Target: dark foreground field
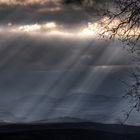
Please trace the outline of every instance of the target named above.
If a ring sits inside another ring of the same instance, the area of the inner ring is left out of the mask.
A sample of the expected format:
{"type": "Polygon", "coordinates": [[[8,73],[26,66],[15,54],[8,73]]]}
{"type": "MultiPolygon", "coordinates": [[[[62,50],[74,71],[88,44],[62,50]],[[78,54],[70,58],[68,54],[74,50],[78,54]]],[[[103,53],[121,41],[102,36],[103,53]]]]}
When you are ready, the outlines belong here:
{"type": "Polygon", "coordinates": [[[43,124],[39,123],[37,124],[18,124],[6,125],[2,125],[0,128],[0,140],[6,140],[4,139],[13,140],[60,140],[106,140],[104,139],[111,140],[140,140],[140,128],[138,127],[127,126],[121,125],[107,125],[92,123],[63,123],[47,124],[43,124]]]}

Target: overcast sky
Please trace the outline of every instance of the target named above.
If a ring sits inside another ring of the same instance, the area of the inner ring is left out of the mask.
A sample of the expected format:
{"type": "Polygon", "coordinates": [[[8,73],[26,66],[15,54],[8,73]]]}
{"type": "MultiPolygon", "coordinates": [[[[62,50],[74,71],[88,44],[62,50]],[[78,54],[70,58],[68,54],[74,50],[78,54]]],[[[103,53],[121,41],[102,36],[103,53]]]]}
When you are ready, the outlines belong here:
{"type": "MultiPolygon", "coordinates": [[[[125,117],[125,112],[129,111],[130,106],[127,100],[121,97],[125,94],[125,86],[118,80],[121,79],[127,80],[127,70],[133,69],[134,64],[132,55],[122,47],[119,41],[106,41],[99,38],[98,34],[101,29],[98,25],[98,19],[96,16],[92,16],[80,6],[74,4],[70,5],[64,5],[61,0],[0,0],[0,120],[5,121],[30,121],[61,118],[66,117],[105,123],[119,123],[123,121],[125,117]]],[[[128,123],[132,125],[139,124],[138,117],[139,113],[135,112],[135,116],[130,117],[128,123]]],[[[95,8],[93,11],[96,12],[95,8]]]]}

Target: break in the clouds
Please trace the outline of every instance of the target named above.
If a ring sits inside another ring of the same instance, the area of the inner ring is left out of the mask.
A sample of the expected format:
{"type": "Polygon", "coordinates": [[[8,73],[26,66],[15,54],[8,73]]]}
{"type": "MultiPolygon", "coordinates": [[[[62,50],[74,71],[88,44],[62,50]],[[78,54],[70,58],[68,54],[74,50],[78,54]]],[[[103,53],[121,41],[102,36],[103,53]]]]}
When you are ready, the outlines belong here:
{"type": "Polygon", "coordinates": [[[15,25],[13,25],[10,21],[7,25],[1,26],[0,27],[0,33],[3,34],[16,34],[14,33],[21,34],[26,34],[32,36],[52,37],[54,36],[64,38],[73,38],[94,39],[99,37],[98,33],[99,35],[100,30],[104,30],[97,24],[99,23],[93,23],[93,24],[89,22],[87,25],[82,25],[76,28],[74,29],[76,30],[66,29],[66,27],[60,24],[54,23],[56,22],[51,22],[31,24],[15,25]]]}

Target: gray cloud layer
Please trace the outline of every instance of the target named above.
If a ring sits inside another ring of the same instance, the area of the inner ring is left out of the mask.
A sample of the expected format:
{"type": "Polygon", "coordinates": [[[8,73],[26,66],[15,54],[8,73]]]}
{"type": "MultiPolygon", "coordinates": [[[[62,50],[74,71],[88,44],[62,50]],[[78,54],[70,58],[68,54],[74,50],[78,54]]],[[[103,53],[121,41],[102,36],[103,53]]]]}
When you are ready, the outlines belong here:
{"type": "MultiPolygon", "coordinates": [[[[86,23],[86,22],[91,20],[90,13],[87,14],[83,8],[75,5],[72,5],[62,4],[62,2],[55,1],[49,2],[47,2],[47,1],[42,4],[35,3],[26,5],[22,2],[17,1],[22,4],[18,5],[14,4],[8,4],[10,5],[4,4],[0,5],[0,24],[2,24],[10,22],[17,24],[31,23],[49,21],[54,21],[69,25],[73,25],[77,24],[86,23]]],[[[98,9],[98,5],[96,4],[97,2],[96,1],[92,10],[91,15],[96,13],[98,9]],[[96,7],[95,9],[93,8],[96,7]]],[[[102,1],[98,2],[101,6],[102,1]]],[[[94,17],[93,17],[92,20],[96,18],[94,17]]],[[[26,4],[26,1],[25,2],[26,4]]]]}
{"type": "Polygon", "coordinates": [[[48,5],[29,5],[25,6],[21,5],[14,5],[10,6],[8,5],[4,5],[0,6],[0,21],[1,25],[3,23],[11,22],[16,23],[31,23],[49,21],[56,21],[61,23],[72,24],[70,23],[75,24],[80,23],[88,20],[88,18],[84,12],[80,9],[75,9],[77,8],[67,6],[59,5],[55,5],[55,2],[54,4],[48,5]]]}

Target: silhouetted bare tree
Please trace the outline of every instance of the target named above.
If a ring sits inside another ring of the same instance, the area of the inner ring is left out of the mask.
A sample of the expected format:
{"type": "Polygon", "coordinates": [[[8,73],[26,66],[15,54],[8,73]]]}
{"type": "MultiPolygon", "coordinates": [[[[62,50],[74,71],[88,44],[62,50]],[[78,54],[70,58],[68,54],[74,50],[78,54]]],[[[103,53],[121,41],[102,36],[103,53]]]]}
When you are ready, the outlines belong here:
{"type": "Polygon", "coordinates": [[[132,104],[130,109],[126,114],[126,116],[123,122],[121,123],[124,124],[125,124],[129,118],[131,114],[134,110],[135,109],[138,111],[140,111],[140,70],[139,68],[135,68],[133,72],[132,69],[129,73],[129,81],[131,81],[131,83],[128,83],[124,81],[122,81],[127,87],[126,94],[124,95],[125,99],[127,97],[129,98],[130,96],[130,99],[131,103],[135,103],[133,104],[132,104]]]}
{"type": "Polygon", "coordinates": [[[123,42],[126,46],[129,51],[134,54],[134,57],[138,60],[137,63],[137,67],[132,73],[132,70],[129,74],[129,76],[131,83],[129,84],[125,82],[124,82],[127,86],[127,91],[126,96],[131,98],[135,103],[135,104],[131,106],[131,108],[128,112],[125,119],[124,118],[123,124],[126,123],[134,109],[136,109],[138,112],[140,109],[140,70],[138,66],[140,61],[140,0],[115,0],[115,8],[114,6],[112,10],[108,9],[104,14],[104,16],[106,20],[103,21],[102,25],[104,28],[103,32],[101,33],[103,36],[104,37],[108,37],[111,39],[115,39],[117,38],[123,42]]]}
{"type": "Polygon", "coordinates": [[[120,39],[123,44],[134,56],[138,61],[137,62],[137,68],[132,72],[131,70],[129,77],[131,82],[130,84],[123,81],[127,86],[127,91],[126,96],[131,97],[131,99],[135,101],[135,103],[128,112],[125,119],[124,118],[123,125],[127,121],[130,115],[135,108],[138,112],[140,109],[140,70],[138,66],[140,61],[140,0],[111,0],[113,1],[107,0],[64,0],[67,4],[74,3],[76,3],[82,5],[84,4],[84,7],[88,5],[88,8],[90,5],[91,11],[89,12],[92,12],[92,8],[94,8],[96,3],[101,2],[99,3],[105,4],[102,2],[107,2],[111,3],[111,5],[109,4],[107,8],[107,9],[103,7],[105,9],[99,9],[102,14],[100,15],[103,20],[101,20],[101,25],[103,29],[100,34],[102,37],[110,39],[120,39]]]}
{"type": "Polygon", "coordinates": [[[131,52],[138,61],[137,62],[137,68],[132,71],[129,72],[129,76],[130,82],[128,83],[124,82],[127,86],[127,92],[125,97],[131,97],[131,101],[132,100],[135,102],[133,106],[132,104],[131,107],[129,111],[128,111],[124,120],[122,123],[125,124],[129,118],[134,109],[136,109],[138,112],[140,109],[140,70],[138,64],[139,66],[140,58],[140,0],[115,0],[114,3],[114,5],[112,5],[106,9],[103,10],[103,16],[102,14],[103,20],[101,21],[101,25],[103,28],[102,32],[101,30],[101,35],[109,39],[119,39],[127,49],[128,50],[131,52]]]}
{"type": "Polygon", "coordinates": [[[106,15],[108,22],[107,20],[105,25],[103,22],[105,28],[104,32],[101,34],[105,35],[107,31],[108,34],[109,32],[109,37],[112,38],[117,37],[115,38],[119,38],[122,42],[126,43],[129,47],[129,50],[133,53],[134,53],[139,56],[140,54],[139,42],[140,40],[140,0],[116,0],[115,2],[116,6],[115,9],[111,10],[107,10],[104,14],[105,17],[106,15]],[[109,26],[112,24],[113,24],[113,26],[109,26]]]}

